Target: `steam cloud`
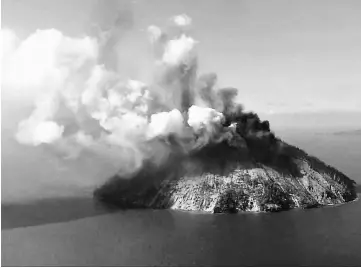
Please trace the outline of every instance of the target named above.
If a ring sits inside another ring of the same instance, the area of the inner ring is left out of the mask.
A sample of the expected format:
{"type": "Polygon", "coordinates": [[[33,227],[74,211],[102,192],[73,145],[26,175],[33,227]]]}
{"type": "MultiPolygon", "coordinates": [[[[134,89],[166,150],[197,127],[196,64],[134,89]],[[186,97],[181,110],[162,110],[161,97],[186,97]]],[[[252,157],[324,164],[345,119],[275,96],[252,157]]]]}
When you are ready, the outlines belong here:
{"type": "Polygon", "coordinates": [[[109,53],[109,46],[114,45],[111,29],[99,37],[70,38],[55,30],[39,30],[20,43],[12,30],[2,30],[3,48],[3,84],[12,90],[9,94],[14,98],[24,98],[34,103],[34,108],[30,116],[19,123],[16,138],[19,143],[31,146],[48,144],[56,148],[67,148],[69,157],[81,157],[81,152],[86,151],[106,157],[117,164],[119,176],[129,177],[140,169],[147,162],[162,164],[174,150],[176,144],[181,153],[186,155],[212,144],[227,142],[231,146],[252,146],[252,140],[267,140],[267,148],[271,148],[269,144],[273,142],[274,136],[270,131],[268,122],[261,122],[256,114],[243,112],[242,106],[234,102],[238,89],[230,88],[218,88],[217,77],[214,73],[197,75],[197,42],[187,33],[193,20],[184,14],[172,18],[173,26],[178,30],[172,35],[153,25],[148,28],[149,43],[153,48],[155,63],[154,79],[148,84],[133,79],[123,80],[116,69],[103,64],[103,57],[109,53]],[[107,39],[105,46],[104,35],[107,39]]]}

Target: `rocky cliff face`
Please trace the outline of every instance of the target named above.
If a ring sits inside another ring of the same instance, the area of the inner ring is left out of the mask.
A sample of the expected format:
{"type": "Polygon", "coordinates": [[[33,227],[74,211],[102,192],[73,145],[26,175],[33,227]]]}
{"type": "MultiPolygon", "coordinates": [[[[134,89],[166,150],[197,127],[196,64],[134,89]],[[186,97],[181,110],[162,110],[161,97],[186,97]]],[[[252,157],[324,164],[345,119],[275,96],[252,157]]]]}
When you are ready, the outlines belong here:
{"type": "Polygon", "coordinates": [[[161,167],[148,167],[139,172],[133,179],[128,180],[115,177],[95,191],[95,196],[101,201],[124,208],[140,208],[169,209],[196,211],[203,211],[216,213],[246,211],[277,211],[295,208],[306,208],[339,204],[356,199],[355,182],[340,172],[297,148],[282,142],[282,146],[286,148],[286,154],[280,155],[276,161],[258,161],[252,155],[232,149],[228,146],[205,151],[201,157],[198,155],[184,159],[176,158],[172,159],[165,165],[161,167]]]}

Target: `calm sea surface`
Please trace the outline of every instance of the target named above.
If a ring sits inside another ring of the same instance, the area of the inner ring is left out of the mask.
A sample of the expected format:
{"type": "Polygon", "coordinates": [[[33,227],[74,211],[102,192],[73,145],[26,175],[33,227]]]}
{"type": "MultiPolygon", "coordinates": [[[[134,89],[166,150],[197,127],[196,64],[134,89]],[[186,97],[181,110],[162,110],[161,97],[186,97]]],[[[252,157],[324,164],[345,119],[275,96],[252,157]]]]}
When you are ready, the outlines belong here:
{"type": "Polygon", "coordinates": [[[282,266],[309,265],[313,266],[324,265],[330,266],[361,265],[361,202],[357,201],[346,205],[308,210],[299,210],[270,214],[211,215],[169,211],[128,211],[76,220],[68,222],[43,225],[34,227],[10,229],[2,231],[2,265],[28,266],[37,265],[88,266],[159,265],[196,266],[218,266],[222,265],[233,266],[242,266],[255,265],[260,266],[275,265],[282,266]]]}
{"type": "MultiPolygon", "coordinates": [[[[63,198],[34,203],[32,200],[21,205],[7,200],[2,200],[2,265],[29,266],[36,265],[107,266],[138,265],[218,266],[223,265],[234,266],[267,266],[271,265],[286,266],[304,265],[319,266],[361,266],[361,201],[356,201],[340,206],[306,210],[294,210],[277,213],[242,213],[235,215],[216,215],[169,211],[135,210],[111,212],[96,208],[90,198],[63,198]]],[[[359,183],[361,182],[361,147],[360,137],[338,137],[320,134],[304,134],[287,136],[287,132],[283,137],[288,141],[319,157],[326,162],[340,169],[359,183]]],[[[21,173],[5,167],[5,175],[10,176],[12,172],[21,173]]],[[[8,192],[7,197],[13,196],[8,192]]]]}

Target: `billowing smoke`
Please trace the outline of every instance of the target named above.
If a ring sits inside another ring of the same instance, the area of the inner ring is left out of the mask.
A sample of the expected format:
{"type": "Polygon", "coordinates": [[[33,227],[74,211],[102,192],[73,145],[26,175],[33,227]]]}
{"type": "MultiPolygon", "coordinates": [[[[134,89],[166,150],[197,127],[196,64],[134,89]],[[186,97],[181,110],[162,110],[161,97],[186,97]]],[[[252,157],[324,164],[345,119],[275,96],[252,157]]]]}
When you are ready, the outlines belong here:
{"type": "MultiPolygon", "coordinates": [[[[234,88],[218,88],[216,74],[197,74],[197,41],[189,35],[192,19],[185,15],[172,17],[171,31],[167,32],[153,25],[148,28],[149,43],[154,53],[154,70],[148,70],[155,75],[149,84],[131,78],[124,80],[115,64],[104,64],[105,59],[117,44],[112,33],[120,33],[111,28],[94,37],[69,38],[56,30],[39,30],[24,41],[16,45],[17,40],[11,31],[3,31],[10,43],[3,59],[3,82],[20,94],[26,89],[26,94],[33,102],[34,108],[30,115],[19,123],[16,138],[19,143],[31,146],[51,145],[56,150],[67,150],[66,158],[80,158],[84,151],[92,153],[113,161],[119,175],[125,178],[130,178],[144,167],[146,163],[161,165],[166,162],[171,154],[186,156],[199,152],[212,145],[224,143],[234,147],[250,150],[259,146],[268,150],[276,142],[267,122],[261,122],[256,114],[243,112],[243,107],[235,101],[238,91],[234,88]]],[[[128,24],[120,29],[124,31],[132,25],[128,24]]]]}

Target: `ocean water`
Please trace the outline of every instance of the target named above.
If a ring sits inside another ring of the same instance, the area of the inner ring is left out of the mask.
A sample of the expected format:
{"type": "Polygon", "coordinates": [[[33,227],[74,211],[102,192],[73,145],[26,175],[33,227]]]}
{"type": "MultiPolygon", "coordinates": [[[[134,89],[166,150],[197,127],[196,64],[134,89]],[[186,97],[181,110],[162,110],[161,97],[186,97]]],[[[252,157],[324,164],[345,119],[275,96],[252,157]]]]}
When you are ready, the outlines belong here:
{"type": "MultiPolygon", "coordinates": [[[[79,197],[75,192],[72,197],[49,198],[61,188],[51,189],[51,184],[46,186],[50,193],[45,200],[36,201],[36,191],[45,190],[35,183],[26,183],[27,201],[17,202],[13,201],[11,191],[16,191],[16,183],[7,183],[13,187],[1,190],[8,192],[2,202],[2,265],[29,266],[52,265],[71,266],[141,266],[145,265],[196,266],[324,266],[361,266],[361,200],[338,206],[304,210],[300,209],[275,213],[242,213],[230,215],[218,215],[160,210],[144,210],[108,211],[96,206],[88,196],[79,197]]],[[[284,140],[301,148],[339,169],[357,182],[361,184],[361,136],[338,136],[330,134],[298,131],[294,132],[283,131],[281,136],[284,140]]],[[[7,167],[2,175],[3,180],[16,175],[26,174],[31,177],[31,172],[38,172],[36,167],[27,172],[20,169],[14,170],[7,167]]],[[[14,164],[9,159],[3,163],[14,164]]],[[[33,165],[37,161],[30,159],[33,165]]],[[[37,183],[43,184],[40,178],[37,183]]]]}
{"type": "Polygon", "coordinates": [[[271,214],[265,213],[252,214],[250,213],[227,215],[202,214],[172,211],[134,210],[118,212],[111,214],[85,218],[67,222],[43,225],[32,227],[11,229],[2,231],[2,265],[29,266],[51,266],[55,265],[68,266],[152,266],[156,265],[167,266],[265,266],[273,265],[282,266],[350,266],[361,265],[361,202],[357,201],[345,205],[309,210],[295,210],[271,214]]]}

